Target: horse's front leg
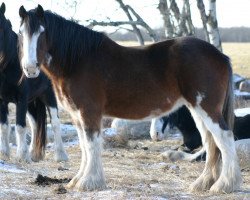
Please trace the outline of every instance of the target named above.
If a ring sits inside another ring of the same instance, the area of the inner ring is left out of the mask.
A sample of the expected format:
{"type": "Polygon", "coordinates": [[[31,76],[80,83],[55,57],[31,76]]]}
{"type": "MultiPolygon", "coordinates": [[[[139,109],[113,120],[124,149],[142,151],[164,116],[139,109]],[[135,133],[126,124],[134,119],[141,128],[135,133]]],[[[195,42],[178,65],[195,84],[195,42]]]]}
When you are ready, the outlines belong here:
{"type": "Polygon", "coordinates": [[[9,132],[10,130],[8,122],[8,104],[4,102],[1,101],[0,104],[0,159],[6,160],[9,159],[10,152],[9,143],[9,132]]]}
{"type": "Polygon", "coordinates": [[[101,157],[101,146],[102,138],[100,132],[100,127],[101,121],[99,117],[98,118],[88,119],[84,118],[81,123],[81,127],[82,131],[77,132],[79,133],[80,142],[82,153],[82,161],[80,169],[77,175],[71,181],[68,186],[71,187],[75,186],[79,190],[89,190],[102,189],[106,188],[106,186],[103,169],[101,157]]]}
{"type": "Polygon", "coordinates": [[[27,105],[27,101],[26,97],[23,97],[19,98],[17,103],[16,106],[16,127],[15,132],[16,130],[17,149],[17,159],[20,161],[27,162],[31,162],[30,156],[29,154],[27,142],[26,137],[26,121],[27,105]]]}

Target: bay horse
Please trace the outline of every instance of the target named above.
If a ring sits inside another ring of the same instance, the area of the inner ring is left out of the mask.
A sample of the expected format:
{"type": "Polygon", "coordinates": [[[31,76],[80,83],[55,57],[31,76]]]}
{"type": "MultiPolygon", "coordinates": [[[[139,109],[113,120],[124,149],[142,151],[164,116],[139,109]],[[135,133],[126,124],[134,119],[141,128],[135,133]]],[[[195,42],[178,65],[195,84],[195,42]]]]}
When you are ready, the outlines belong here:
{"type": "Polygon", "coordinates": [[[10,155],[9,142],[9,135],[10,127],[8,123],[8,104],[11,102],[16,104],[16,128],[15,126],[17,145],[17,159],[24,162],[37,161],[43,158],[46,142],[46,108],[47,106],[51,118],[52,130],[54,132],[55,144],[55,160],[60,161],[69,160],[64,149],[60,133],[60,122],[58,116],[57,104],[51,83],[47,77],[42,73],[35,79],[27,79],[24,75],[22,80],[21,78],[23,73],[21,69],[19,61],[17,44],[18,40],[17,35],[12,29],[10,21],[5,18],[5,5],[3,2],[0,8],[0,159],[8,159],[10,155]],[[31,144],[28,150],[26,138],[26,112],[31,128],[31,144]]]}
{"type": "Polygon", "coordinates": [[[23,45],[20,51],[20,56],[22,68],[26,76],[30,78],[37,77],[42,69],[52,81],[58,102],[70,113],[77,128],[82,154],[81,164],[78,172],[68,185],[69,189],[74,187],[80,190],[104,189],[106,185],[101,157],[101,120],[103,116],[108,116],[127,119],[145,119],[154,118],[172,112],[183,105],[187,106],[191,113],[201,134],[207,153],[205,168],[201,175],[191,186],[192,191],[209,190],[215,192],[232,192],[239,188],[242,180],[232,132],[233,116],[232,70],[229,58],[205,41],[190,37],[177,38],[157,43],[140,48],[120,46],[102,33],[94,31],[49,11],[45,11],[39,4],[37,8],[27,11],[22,5],[18,11],[21,18],[20,31],[20,39],[23,45]]]}

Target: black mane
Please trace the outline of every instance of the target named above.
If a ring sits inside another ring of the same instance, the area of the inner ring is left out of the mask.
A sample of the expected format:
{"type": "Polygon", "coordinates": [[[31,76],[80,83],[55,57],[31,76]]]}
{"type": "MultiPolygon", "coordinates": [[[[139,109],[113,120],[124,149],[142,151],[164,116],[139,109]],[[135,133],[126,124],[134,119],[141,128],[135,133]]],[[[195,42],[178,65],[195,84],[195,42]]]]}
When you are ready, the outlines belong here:
{"type": "Polygon", "coordinates": [[[6,67],[9,64],[13,62],[17,62],[18,57],[17,50],[17,37],[16,33],[12,30],[12,26],[10,21],[6,19],[4,15],[2,13],[0,16],[0,28],[3,29],[4,35],[4,40],[0,42],[4,42],[2,51],[0,57],[0,70],[3,71],[6,67]]]}
{"type": "MultiPolygon", "coordinates": [[[[66,19],[50,11],[44,11],[44,20],[46,35],[49,48],[48,52],[53,55],[53,63],[59,64],[63,71],[67,74],[71,72],[73,68],[77,65],[80,60],[84,57],[92,55],[96,52],[102,41],[105,36],[103,33],[96,32],[89,29],[72,21],[66,19]]],[[[36,23],[30,19],[30,29],[38,30],[37,24],[38,24],[36,19],[36,23]]],[[[30,14],[36,14],[31,12],[30,14]]]]}

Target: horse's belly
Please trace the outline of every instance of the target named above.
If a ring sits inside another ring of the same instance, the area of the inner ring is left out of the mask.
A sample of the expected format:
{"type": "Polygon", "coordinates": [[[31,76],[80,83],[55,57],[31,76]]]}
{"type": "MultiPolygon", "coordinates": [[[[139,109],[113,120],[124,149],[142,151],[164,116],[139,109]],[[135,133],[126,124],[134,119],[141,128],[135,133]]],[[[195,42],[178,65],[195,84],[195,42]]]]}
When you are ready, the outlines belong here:
{"type": "Polygon", "coordinates": [[[147,104],[133,104],[127,105],[129,104],[122,105],[118,105],[114,106],[106,107],[105,114],[107,116],[120,118],[138,120],[147,120],[169,114],[170,113],[176,110],[183,105],[186,104],[185,100],[182,98],[178,98],[180,99],[170,101],[172,100],[167,99],[167,100],[159,104],[156,104],[152,103],[151,105],[147,104]]]}

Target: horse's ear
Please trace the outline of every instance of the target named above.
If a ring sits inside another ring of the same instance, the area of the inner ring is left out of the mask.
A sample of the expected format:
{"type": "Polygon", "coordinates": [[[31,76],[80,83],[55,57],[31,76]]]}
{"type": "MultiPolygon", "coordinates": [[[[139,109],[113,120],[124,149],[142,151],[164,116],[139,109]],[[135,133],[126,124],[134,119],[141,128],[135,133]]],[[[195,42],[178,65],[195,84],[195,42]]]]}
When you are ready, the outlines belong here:
{"type": "Polygon", "coordinates": [[[27,16],[27,12],[23,6],[21,6],[19,10],[19,15],[21,18],[25,18],[27,16]]]}
{"type": "Polygon", "coordinates": [[[36,13],[39,18],[43,18],[44,14],[44,11],[41,5],[39,3],[38,6],[36,9],[36,13]]]}
{"type": "Polygon", "coordinates": [[[0,8],[1,13],[4,14],[6,9],[5,3],[3,2],[0,8]]]}

